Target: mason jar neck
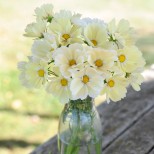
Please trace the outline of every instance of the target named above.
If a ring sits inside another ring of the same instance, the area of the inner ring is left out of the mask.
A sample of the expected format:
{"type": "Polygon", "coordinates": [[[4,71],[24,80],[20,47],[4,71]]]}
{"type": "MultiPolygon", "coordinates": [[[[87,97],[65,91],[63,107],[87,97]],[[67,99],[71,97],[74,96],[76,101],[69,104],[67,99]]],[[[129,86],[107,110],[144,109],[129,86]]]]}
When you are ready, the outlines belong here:
{"type": "Polygon", "coordinates": [[[81,100],[82,99],[74,100],[70,100],[69,103],[66,104],[64,108],[64,110],[78,110],[87,112],[92,110],[93,108],[93,98],[89,97],[85,98],[87,99],[81,100]]]}

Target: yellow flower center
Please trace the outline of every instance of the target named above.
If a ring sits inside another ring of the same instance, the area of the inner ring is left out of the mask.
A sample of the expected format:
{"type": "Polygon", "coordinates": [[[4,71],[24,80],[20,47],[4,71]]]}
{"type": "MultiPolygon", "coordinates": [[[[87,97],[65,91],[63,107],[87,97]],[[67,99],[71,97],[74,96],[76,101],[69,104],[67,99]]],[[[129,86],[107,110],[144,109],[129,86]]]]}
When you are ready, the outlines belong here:
{"type": "Polygon", "coordinates": [[[95,65],[98,67],[104,66],[103,65],[103,61],[100,59],[99,59],[95,61],[95,65]]]}
{"type": "Polygon", "coordinates": [[[61,80],[61,85],[63,86],[67,86],[68,85],[68,81],[64,78],[62,79],[61,80]]]}
{"type": "Polygon", "coordinates": [[[69,66],[71,66],[76,65],[76,61],[73,59],[69,61],[69,66]]]}
{"type": "Polygon", "coordinates": [[[85,85],[87,82],[89,82],[89,77],[86,75],[84,75],[82,81],[85,85]]]}
{"type": "Polygon", "coordinates": [[[68,34],[63,34],[62,37],[67,41],[70,37],[70,35],[68,34]]]}
{"type": "Polygon", "coordinates": [[[125,61],[126,59],[125,55],[120,55],[118,58],[121,63],[125,61]]]}
{"type": "Polygon", "coordinates": [[[40,69],[42,70],[38,70],[38,73],[39,77],[44,77],[45,72],[43,71],[45,70],[40,69]]]}
{"type": "Polygon", "coordinates": [[[115,83],[113,80],[109,80],[107,83],[108,86],[110,87],[114,87],[115,83]]]}
{"type": "Polygon", "coordinates": [[[97,41],[95,40],[91,40],[91,41],[95,47],[96,45],[97,47],[97,41]]]}

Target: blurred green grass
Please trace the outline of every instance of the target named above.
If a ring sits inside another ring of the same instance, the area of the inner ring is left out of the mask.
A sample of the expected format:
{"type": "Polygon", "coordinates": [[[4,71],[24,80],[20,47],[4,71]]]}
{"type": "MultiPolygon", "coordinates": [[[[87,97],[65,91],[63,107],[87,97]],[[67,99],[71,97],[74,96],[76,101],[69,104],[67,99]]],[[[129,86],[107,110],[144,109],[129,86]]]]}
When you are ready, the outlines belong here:
{"type": "Polygon", "coordinates": [[[0,153],[3,154],[2,150],[3,151],[10,151],[14,150],[16,152],[11,152],[17,154],[18,148],[20,153],[22,151],[26,153],[28,149],[29,153],[31,149],[40,144],[45,140],[57,133],[57,127],[59,115],[63,106],[53,97],[44,92],[44,90],[28,90],[21,86],[18,80],[18,72],[13,70],[13,71],[0,72],[0,115],[0,153]],[[22,143],[22,139],[25,143],[22,143]]]}
{"type": "Polygon", "coordinates": [[[150,34],[148,35],[143,36],[145,37],[140,37],[137,42],[136,45],[137,43],[137,45],[141,50],[146,61],[146,66],[150,66],[150,65],[154,64],[154,34],[150,34]]]}
{"type": "MultiPolygon", "coordinates": [[[[58,100],[51,95],[45,93],[44,89],[36,90],[30,90],[22,87],[18,79],[19,73],[17,69],[17,61],[26,60],[26,56],[30,55],[30,50],[33,40],[22,36],[26,25],[33,20],[33,12],[35,7],[43,3],[51,2],[50,0],[40,1],[42,0],[24,0],[20,1],[16,0],[10,1],[6,0],[4,1],[0,1],[0,15],[1,19],[0,22],[0,44],[2,47],[0,50],[0,154],[24,154],[28,153],[38,145],[57,133],[58,117],[63,107],[58,101],[58,100]]],[[[118,1],[111,0],[99,1],[95,4],[93,0],[85,1],[78,0],[74,1],[66,0],[65,3],[61,3],[61,0],[53,0],[52,3],[59,9],[70,9],[76,12],[80,12],[88,16],[102,18],[108,21],[115,17],[119,19],[124,18],[128,19],[137,30],[138,34],[138,39],[137,44],[141,51],[142,51],[147,63],[147,67],[154,63],[154,32],[153,28],[154,20],[154,8],[153,10],[154,0],[145,1],[147,0],[116,0],[118,1]]]]}

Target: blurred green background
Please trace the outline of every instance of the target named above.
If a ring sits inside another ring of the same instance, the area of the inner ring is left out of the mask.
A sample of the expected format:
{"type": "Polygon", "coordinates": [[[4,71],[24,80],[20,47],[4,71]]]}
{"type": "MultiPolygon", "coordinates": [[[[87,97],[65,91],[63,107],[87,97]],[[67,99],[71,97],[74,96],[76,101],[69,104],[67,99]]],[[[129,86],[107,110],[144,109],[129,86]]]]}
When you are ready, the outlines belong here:
{"type": "Polygon", "coordinates": [[[20,0],[1,0],[0,3],[0,154],[27,154],[37,146],[45,141],[57,132],[58,118],[63,106],[59,103],[57,99],[52,97],[51,95],[47,95],[43,90],[29,90],[21,86],[18,77],[19,73],[16,66],[18,61],[25,60],[30,53],[31,46],[33,41],[32,39],[23,37],[24,29],[26,25],[34,20],[34,9],[44,3],[53,3],[56,12],[61,9],[68,9],[74,12],[82,13],[84,17],[101,18],[107,22],[114,18],[118,20],[122,18],[128,19],[133,27],[137,28],[138,38],[137,44],[142,51],[147,63],[147,69],[154,61],[154,0],[78,0],[20,0]]]}

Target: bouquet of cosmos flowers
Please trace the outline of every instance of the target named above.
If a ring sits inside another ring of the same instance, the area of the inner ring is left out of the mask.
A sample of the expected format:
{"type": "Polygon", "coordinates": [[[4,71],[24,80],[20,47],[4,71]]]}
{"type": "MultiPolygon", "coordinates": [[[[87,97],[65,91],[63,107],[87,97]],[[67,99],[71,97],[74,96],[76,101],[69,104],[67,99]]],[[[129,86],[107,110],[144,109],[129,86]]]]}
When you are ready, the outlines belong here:
{"type": "Polygon", "coordinates": [[[54,13],[52,4],[45,4],[35,10],[36,21],[28,25],[25,30],[25,36],[35,38],[32,48],[32,55],[28,57],[28,62],[19,62],[18,67],[21,72],[20,79],[23,85],[29,88],[37,88],[44,87],[47,92],[59,98],[60,102],[67,103],[71,100],[86,99],[88,96],[92,98],[105,94],[108,101],[118,101],[126,96],[128,85],[131,85],[136,91],[140,90],[140,86],[143,81],[141,73],[145,65],[145,61],[139,49],[135,45],[135,33],[134,28],[130,27],[129,22],[123,19],[116,23],[115,19],[108,23],[106,23],[101,19],[81,18],[81,14],[75,14],[68,11],[62,10],[58,13],[54,13]]]}

